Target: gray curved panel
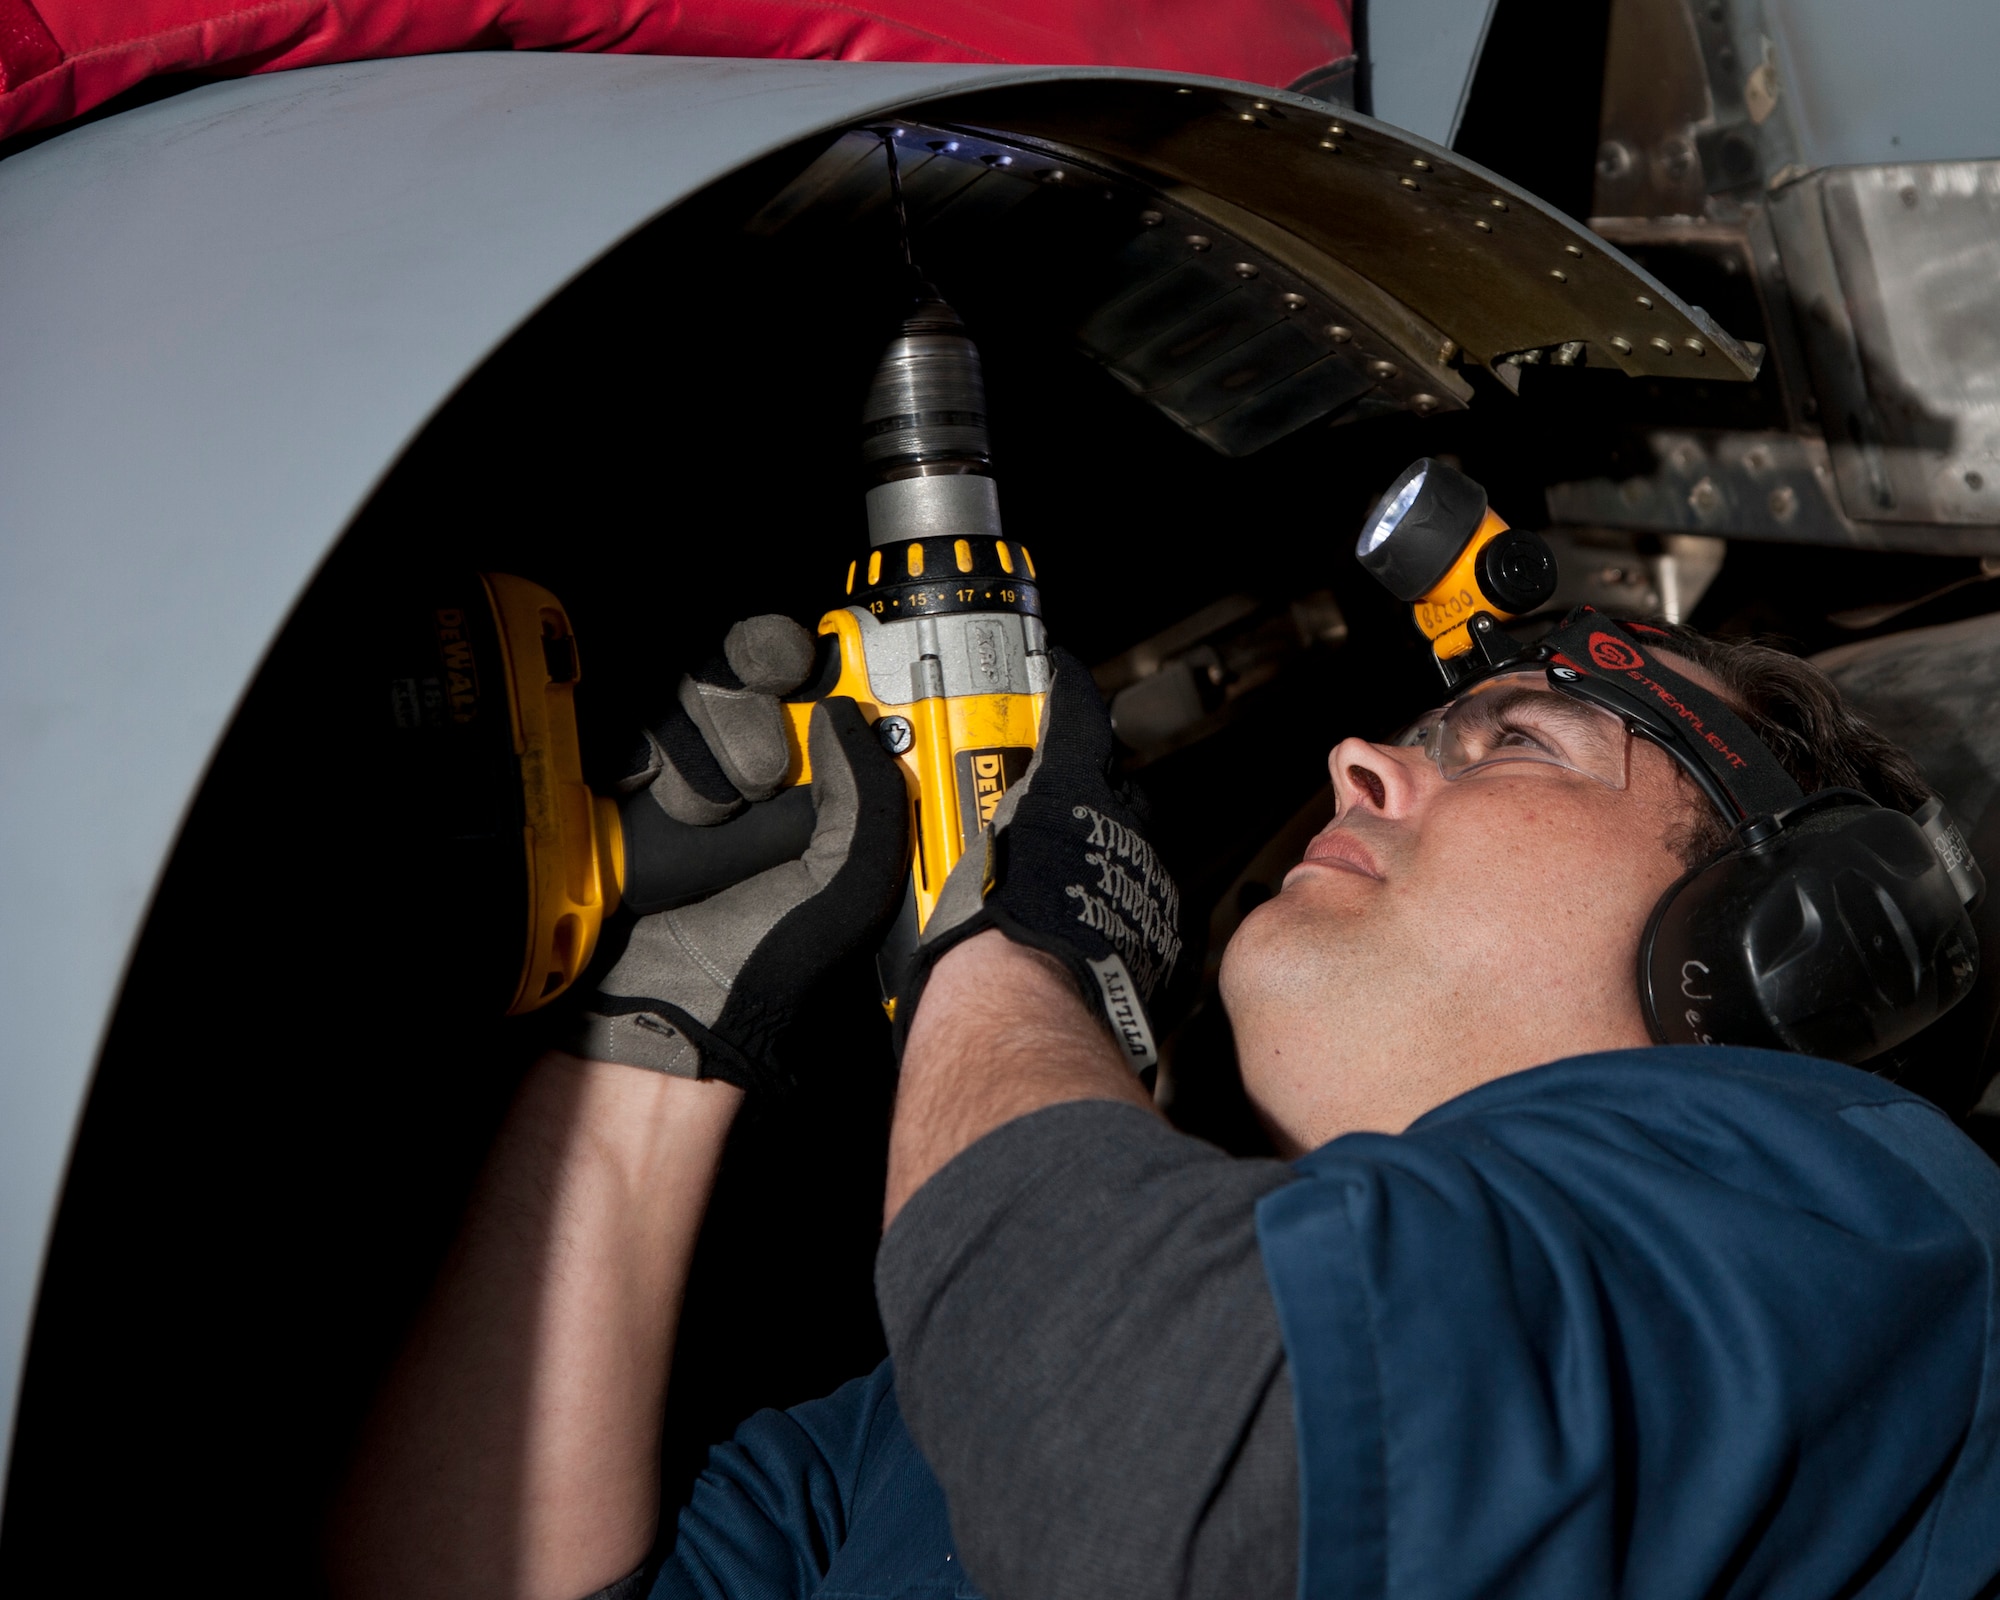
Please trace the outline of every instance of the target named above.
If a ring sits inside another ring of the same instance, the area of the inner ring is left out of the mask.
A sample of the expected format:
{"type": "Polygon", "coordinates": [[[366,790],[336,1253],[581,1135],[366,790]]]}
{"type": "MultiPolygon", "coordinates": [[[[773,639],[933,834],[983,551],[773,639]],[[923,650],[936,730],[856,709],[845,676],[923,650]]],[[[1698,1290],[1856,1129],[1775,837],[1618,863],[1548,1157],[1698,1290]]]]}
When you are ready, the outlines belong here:
{"type": "MultiPolygon", "coordinates": [[[[474,53],[337,66],[210,86],[76,130],[0,163],[0,734],[0,1015],[7,1020],[0,1090],[0,1437],[8,1437],[41,1259],[77,1117],[127,959],[181,819],[233,709],[290,607],[369,491],[438,405],[501,340],[578,271],[651,217],[727,171],[801,137],[939,92],[1074,73],[1040,69],[474,53]]],[[[249,876],[225,887],[255,919],[259,884],[249,876]]],[[[160,1061],[161,1072],[199,1071],[197,1062],[160,1061]]]]}

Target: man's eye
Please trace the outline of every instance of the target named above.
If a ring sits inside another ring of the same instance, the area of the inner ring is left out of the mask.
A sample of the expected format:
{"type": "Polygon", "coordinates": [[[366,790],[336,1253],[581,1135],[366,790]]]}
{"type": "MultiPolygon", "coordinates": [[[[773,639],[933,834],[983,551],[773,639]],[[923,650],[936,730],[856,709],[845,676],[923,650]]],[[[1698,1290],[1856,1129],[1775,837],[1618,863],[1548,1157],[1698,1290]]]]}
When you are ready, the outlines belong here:
{"type": "Polygon", "coordinates": [[[1531,726],[1518,723],[1506,723],[1499,726],[1493,745],[1495,750],[1512,749],[1532,749],[1548,754],[1558,754],[1558,747],[1555,741],[1540,730],[1531,726]]]}

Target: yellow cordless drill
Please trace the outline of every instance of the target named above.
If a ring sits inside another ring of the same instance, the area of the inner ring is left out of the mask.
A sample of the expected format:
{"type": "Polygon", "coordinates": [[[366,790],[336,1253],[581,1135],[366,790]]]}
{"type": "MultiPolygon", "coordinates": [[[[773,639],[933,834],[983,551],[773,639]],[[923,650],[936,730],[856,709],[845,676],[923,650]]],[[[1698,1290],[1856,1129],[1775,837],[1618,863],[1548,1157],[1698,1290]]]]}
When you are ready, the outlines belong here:
{"type": "Polygon", "coordinates": [[[651,804],[626,811],[585,785],[574,705],[578,660],[568,615],[550,591],[515,576],[483,574],[476,597],[432,609],[437,674],[400,678],[398,721],[488,722],[491,739],[505,731],[519,775],[527,885],[526,952],[508,1012],[529,1012],[561,994],[589,962],[604,916],[622,900],[641,912],[683,904],[802,851],[813,827],[806,733],[813,700],[826,693],[854,698],[908,778],[914,844],[909,889],[884,951],[883,973],[898,971],[928,919],[946,876],[1032,758],[1051,676],[1033,561],[1026,548],[1006,538],[998,512],[979,355],[959,316],[926,284],[880,362],[864,406],[862,443],[870,549],[847,564],[844,602],[819,621],[825,671],[786,708],[792,759],[789,790],[714,828],[672,824],[651,804]],[[505,688],[505,728],[501,729],[496,684],[505,688]],[[499,670],[481,673],[483,655],[499,670]]]}

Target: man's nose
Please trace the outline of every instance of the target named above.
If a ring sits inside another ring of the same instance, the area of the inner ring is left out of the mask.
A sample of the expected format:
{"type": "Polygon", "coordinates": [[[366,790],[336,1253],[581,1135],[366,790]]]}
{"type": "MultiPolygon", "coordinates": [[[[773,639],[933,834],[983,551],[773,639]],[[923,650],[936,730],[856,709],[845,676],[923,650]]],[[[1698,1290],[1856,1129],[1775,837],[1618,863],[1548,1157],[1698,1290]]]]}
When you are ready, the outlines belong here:
{"type": "Polygon", "coordinates": [[[1329,757],[1329,767],[1336,793],[1338,817],[1359,813],[1393,818],[1407,815],[1421,793],[1421,777],[1404,757],[1405,753],[1350,737],[1335,745],[1329,757]]]}

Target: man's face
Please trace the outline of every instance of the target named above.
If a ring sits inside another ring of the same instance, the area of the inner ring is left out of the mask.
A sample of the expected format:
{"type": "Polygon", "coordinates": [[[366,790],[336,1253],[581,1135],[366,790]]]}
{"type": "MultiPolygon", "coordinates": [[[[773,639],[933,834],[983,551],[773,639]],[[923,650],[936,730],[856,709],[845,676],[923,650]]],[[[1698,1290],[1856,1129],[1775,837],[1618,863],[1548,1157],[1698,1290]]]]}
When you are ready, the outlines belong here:
{"type": "Polygon", "coordinates": [[[1635,981],[1638,941],[1653,905],[1684,868],[1667,841],[1687,817],[1690,797],[1669,757],[1645,741],[1630,740],[1622,789],[1576,771],[1528,761],[1489,765],[1448,781],[1426,750],[1347,739],[1328,758],[1339,809],[1273,898],[1247,918],[1224,954],[1222,986],[1249,1095],[1282,1150],[1292,1154],[1354,1129],[1398,1131],[1423,1112],[1493,1077],[1568,1055],[1648,1043],[1635,981]]]}

